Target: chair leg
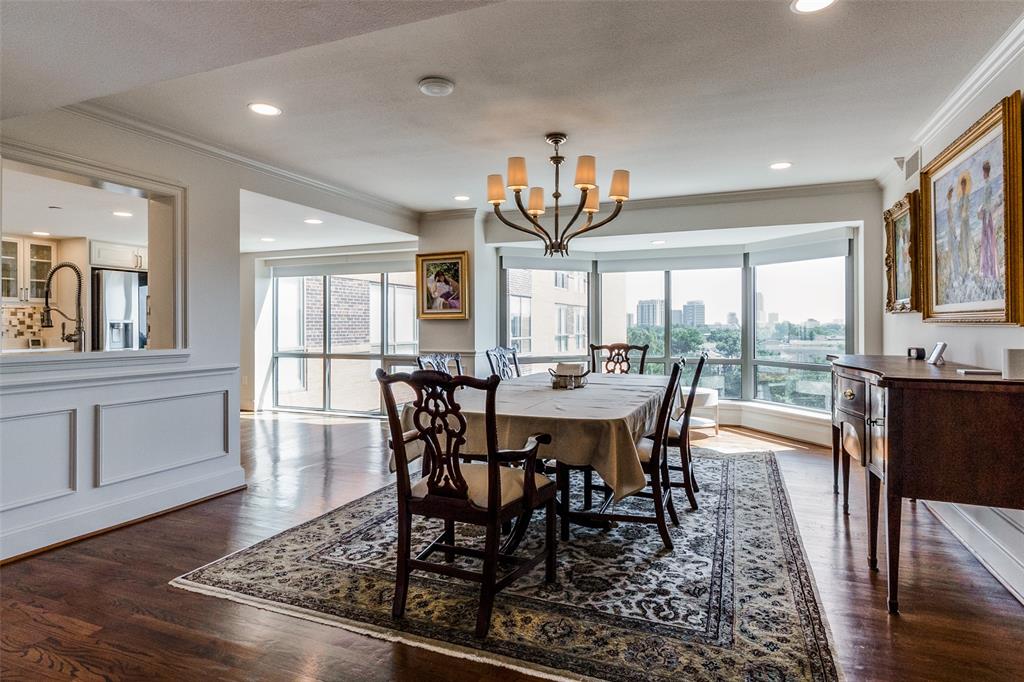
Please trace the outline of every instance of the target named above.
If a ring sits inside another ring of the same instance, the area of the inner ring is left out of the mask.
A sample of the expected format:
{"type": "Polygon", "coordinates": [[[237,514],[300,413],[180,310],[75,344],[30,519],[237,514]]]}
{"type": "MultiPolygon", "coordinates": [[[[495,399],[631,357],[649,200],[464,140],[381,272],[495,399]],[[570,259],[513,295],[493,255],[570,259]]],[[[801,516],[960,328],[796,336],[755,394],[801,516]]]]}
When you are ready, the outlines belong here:
{"type": "Polygon", "coordinates": [[[499,545],[499,528],[496,521],[492,521],[487,527],[485,545],[485,554],[481,586],[480,599],[475,635],[481,639],[486,638],[489,630],[495,595],[495,588],[497,569],[499,545]]]}
{"type": "Polygon", "coordinates": [[[559,511],[561,531],[561,541],[569,541],[569,490],[570,486],[569,473],[569,469],[561,463],[556,463],[556,483],[558,487],[559,495],[559,511]]]}
{"type": "Polygon", "coordinates": [[[401,618],[404,614],[407,598],[409,578],[409,562],[411,547],[411,515],[407,513],[399,513],[398,525],[396,584],[392,612],[393,618],[401,618]]]}
{"type": "Polygon", "coordinates": [[[593,485],[592,470],[588,469],[584,471],[584,493],[583,508],[587,510],[592,509],[592,499],[593,485]]]}
{"type": "MultiPolygon", "coordinates": [[[[667,550],[672,551],[674,548],[668,529],[665,518],[665,500],[663,496],[667,493],[662,486],[659,472],[655,470],[652,474],[651,484],[655,509],[655,514],[660,535],[667,550]]],[[[667,494],[671,495],[670,486],[667,494]]]]}
{"type": "Polygon", "coordinates": [[[671,487],[669,487],[667,495],[668,495],[666,506],[668,511],[669,517],[673,525],[677,526],[681,525],[680,524],[677,513],[675,509],[671,494],[671,487]]]}
{"type": "Polygon", "coordinates": [[[692,452],[690,448],[689,439],[686,439],[687,456],[687,460],[686,464],[689,477],[690,485],[692,488],[694,493],[699,493],[700,489],[695,477],[692,464],[693,462],[692,452]]]}
{"type": "Polygon", "coordinates": [[[557,578],[557,550],[558,536],[556,526],[556,505],[553,497],[546,503],[546,550],[545,581],[548,583],[554,583],[557,578]]]}
{"type": "MultiPolygon", "coordinates": [[[[444,540],[447,545],[454,545],[455,541],[454,520],[445,520],[444,540]]],[[[454,552],[450,551],[445,551],[445,561],[449,563],[453,562],[455,558],[454,552]]]]}

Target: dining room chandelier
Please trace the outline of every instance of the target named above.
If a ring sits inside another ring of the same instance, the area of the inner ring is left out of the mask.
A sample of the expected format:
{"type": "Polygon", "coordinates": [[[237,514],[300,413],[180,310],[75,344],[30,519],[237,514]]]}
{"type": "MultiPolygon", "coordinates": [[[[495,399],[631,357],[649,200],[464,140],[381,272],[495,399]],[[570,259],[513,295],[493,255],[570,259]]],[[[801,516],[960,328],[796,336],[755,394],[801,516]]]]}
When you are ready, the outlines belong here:
{"type": "Polygon", "coordinates": [[[629,199],[629,170],[613,170],[608,198],[616,203],[610,215],[594,223],[599,208],[599,189],[596,183],[596,160],[594,156],[584,155],[578,157],[574,186],[581,193],[571,218],[562,227],[560,181],[560,167],[565,159],[559,152],[568,137],[563,133],[547,133],[545,140],[554,146],[554,154],[548,158],[554,167],[553,216],[553,231],[546,229],[537,218],[546,214],[544,188],[528,186],[525,157],[508,157],[507,185],[500,174],[489,175],[487,181],[488,203],[492,204],[497,218],[506,225],[543,241],[546,256],[567,256],[570,241],[577,236],[598,229],[617,218],[625,201],[629,199]],[[517,208],[529,225],[520,225],[504,217],[500,207],[506,200],[506,189],[512,190],[517,208]],[[582,213],[587,213],[585,222],[573,229],[582,213]],[[523,204],[522,193],[529,188],[527,206],[523,204]]]}

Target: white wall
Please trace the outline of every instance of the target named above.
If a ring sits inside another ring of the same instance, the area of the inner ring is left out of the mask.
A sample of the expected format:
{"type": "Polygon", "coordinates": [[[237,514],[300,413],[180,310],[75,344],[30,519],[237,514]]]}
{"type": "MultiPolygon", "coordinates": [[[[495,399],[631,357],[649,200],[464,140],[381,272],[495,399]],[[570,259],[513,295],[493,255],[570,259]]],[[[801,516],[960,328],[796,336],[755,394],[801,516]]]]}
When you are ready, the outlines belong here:
{"type": "MultiPolygon", "coordinates": [[[[964,544],[1024,603],[1024,511],[998,509],[941,503],[927,504],[964,544]]],[[[883,323],[883,349],[886,354],[902,355],[909,346],[930,347],[940,340],[949,343],[946,356],[949,360],[994,368],[1001,368],[1003,347],[1024,348],[1024,327],[959,325],[924,322],[920,313],[884,314],[883,323]]],[[[952,100],[946,104],[957,113],[934,129],[926,131],[928,136],[922,143],[922,166],[926,164],[1004,97],[1024,87],[1024,39],[1019,37],[1024,30],[1018,21],[1015,58],[1006,58],[996,73],[978,68],[968,79],[968,89],[973,90],[967,98],[952,100]]],[[[904,182],[903,174],[895,168],[882,179],[884,205],[889,206],[920,185],[917,175],[904,182]]],[[[908,140],[906,149],[893,150],[893,156],[904,155],[914,144],[908,140]]],[[[999,60],[999,52],[989,57],[999,60]]]]}
{"type": "MultiPolygon", "coordinates": [[[[354,217],[415,234],[416,215],[374,200],[361,201],[344,191],[314,186],[266,168],[231,160],[212,150],[122,122],[112,123],[78,112],[61,110],[3,121],[2,135],[5,154],[17,149],[39,152],[185,187],[187,350],[92,355],[49,354],[47,359],[0,357],[0,557],[10,557],[241,486],[245,479],[239,463],[239,370],[241,317],[239,241],[239,192],[242,188],[334,213],[354,217]]],[[[249,312],[256,318],[256,298],[251,294],[249,312]]]]}

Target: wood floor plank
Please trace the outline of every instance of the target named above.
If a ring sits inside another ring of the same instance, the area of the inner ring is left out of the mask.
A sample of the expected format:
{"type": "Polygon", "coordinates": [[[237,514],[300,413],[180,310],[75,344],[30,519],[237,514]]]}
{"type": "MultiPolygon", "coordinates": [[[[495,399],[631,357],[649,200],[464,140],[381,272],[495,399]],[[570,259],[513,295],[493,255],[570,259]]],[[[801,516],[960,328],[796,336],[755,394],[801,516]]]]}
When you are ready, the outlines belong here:
{"type": "MultiPolygon", "coordinates": [[[[382,423],[330,416],[267,414],[242,418],[242,460],[250,488],[139,523],[0,568],[0,677],[4,680],[97,679],[333,680],[473,682],[498,679],[518,682],[534,678],[484,664],[367,637],[240,604],[168,587],[170,579],[363,496],[390,482],[382,423]]],[[[834,636],[838,659],[849,680],[1024,680],[1024,609],[959,543],[920,502],[905,506],[900,616],[889,616],[885,609],[885,573],[867,571],[862,470],[854,466],[850,516],[843,515],[831,488],[831,459],[824,449],[740,429],[725,429],[719,437],[702,437],[696,445],[734,451],[775,449],[809,562],[834,636]]]]}

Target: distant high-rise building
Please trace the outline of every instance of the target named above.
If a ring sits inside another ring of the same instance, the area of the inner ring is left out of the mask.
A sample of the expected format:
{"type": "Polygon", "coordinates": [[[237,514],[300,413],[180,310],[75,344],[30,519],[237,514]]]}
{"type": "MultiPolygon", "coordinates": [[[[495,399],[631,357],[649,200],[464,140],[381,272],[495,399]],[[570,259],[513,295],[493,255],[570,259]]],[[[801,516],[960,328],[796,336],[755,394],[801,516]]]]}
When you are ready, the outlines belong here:
{"type": "Polygon", "coordinates": [[[664,324],[665,310],[663,299],[649,299],[638,301],[636,317],[637,325],[644,326],[659,326],[664,324]]]}
{"type": "Polygon", "coordinates": [[[701,300],[693,300],[688,302],[683,306],[682,315],[682,325],[690,327],[705,325],[705,303],[701,300]]]}
{"type": "Polygon", "coordinates": [[[769,325],[774,325],[778,323],[779,319],[779,314],[775,312],[767,313],[767,321],[769,325]]]}
{"type": "Polygon", "coordinates": [[[633,313],[627,313],[626,318],[626,322],[627,328],[635,326],[635,317],[633,313]]]}
{"type": "Polygon", "coordinates": [[[675,309],[671,311],[671,326],[678,326],[683,325],[683,311],[679,309],[675,309]]]}
{"type": "Polygon", "coordinates": [[[763,325],[766,320],[764,308],[764,297],[762,292],[756,292],[756,303],[755,307],[756,313],[756,323],[759,325],[763,325]]]}
{"type": "Polygon", "coordinates": [[[736,312],[729,312],[727,315],[727,324],[733,326],[739,326],[740,324],[739,319],[736,312]]]}

